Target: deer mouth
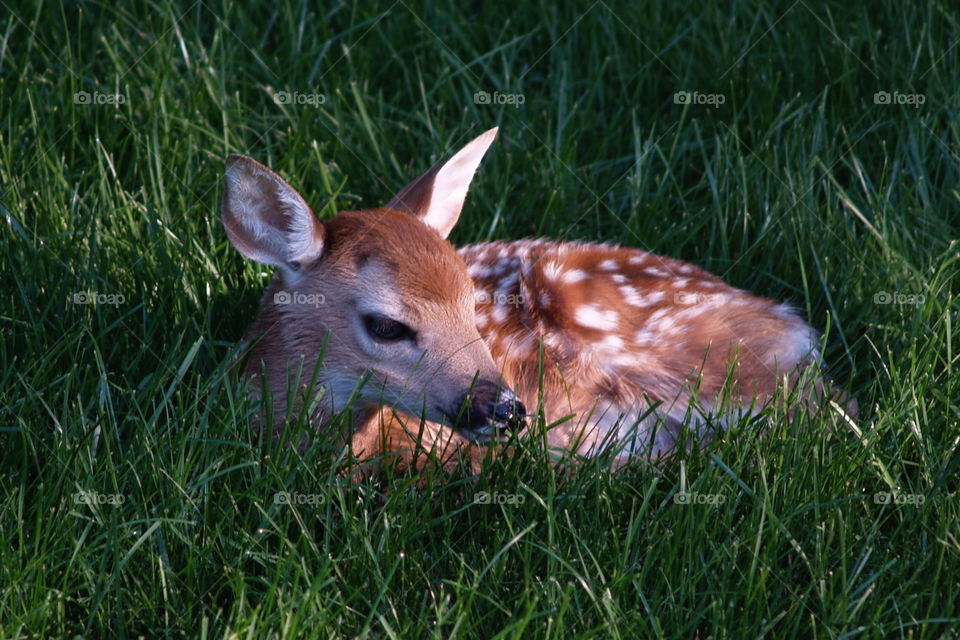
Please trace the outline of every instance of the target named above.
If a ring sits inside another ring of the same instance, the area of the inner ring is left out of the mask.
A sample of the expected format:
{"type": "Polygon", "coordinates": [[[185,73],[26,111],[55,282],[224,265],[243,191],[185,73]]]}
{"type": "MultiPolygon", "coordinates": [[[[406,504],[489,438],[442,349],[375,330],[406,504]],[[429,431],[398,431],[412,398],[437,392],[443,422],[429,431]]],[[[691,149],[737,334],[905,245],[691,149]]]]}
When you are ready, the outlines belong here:
{"type": "Polygon", "coordinates": [[[493,442],[498,442],[503,440],[506,429],[505,425],[490,424],[479,427],[473,427],[469,429],[461,429],[457,431],[475,443],[483,445],[493,442]]]}
{"type": "Polygon", "coordinates": [[[464,424],[462,420],[458,420],[457,416],[446,412],[442,412],[445,417],[448,425],[455,431],[477,444],[487,444],[496,441],[502,441],[513,425],[505,421],[489,420],[479,423],[464,424]]]}

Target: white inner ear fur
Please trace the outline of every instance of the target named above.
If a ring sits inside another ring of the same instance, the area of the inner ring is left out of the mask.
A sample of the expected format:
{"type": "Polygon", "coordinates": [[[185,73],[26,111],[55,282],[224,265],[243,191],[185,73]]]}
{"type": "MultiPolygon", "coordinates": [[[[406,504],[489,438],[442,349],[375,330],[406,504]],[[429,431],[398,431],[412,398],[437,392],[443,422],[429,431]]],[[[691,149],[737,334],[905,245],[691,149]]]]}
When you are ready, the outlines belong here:
{"type": "Polygon", "coordinates": [[[285,214],[291,219],[290,230],[288,238],[287,255],[290,256],[289,260],[301,263],[311,262],[321,255],[323,248],[323,242],[318,240],[315,233],[317,222],[311,209],[299,195],[284,185],[277,185],[277,197],[285,214]]]}
{"type": "Polygon", "coordinates": [[[435,176],[429,205],[421,220],[439,232],[442,237],[446,238],[458,220],[473,176],[485,153],[496,136],[498,129],[494,128],[482,134],[469,143],[443,165],[435,176]]]}
{"type": "Polygon", "coordinates": [[[238,166],[228,167],[226,181],[229,192],[229,204],[233,219],[253,235],[253,244],[244,242],[242,238],[236,238],[243,245],[238,247],[247,258],[267,264],[278,264],[277,256],[284,252],[283,240],[278,231],[263,223],[261,213],[264,206],[264,200],[255,182],[238,166]]]}
{"type": "Polygon", "coordinates": [[[323,244],[316,236],[317,222],[310,208],[299,194],[284,182],[269,174],[252,167],[242,165],[238,163],[227,169],[226,180],[230,191],[229,200],[234,219],[253,235],[254,247],[244,243],[244,254],[253,260],[281,267],[288,272],[291,263],[306,263],[314,260],[322,254],[323,244]],[[272,208],[279,208],[282,219],[289,220],[289,230],[278,228],[268,222],[278,218],[272,208]]]}

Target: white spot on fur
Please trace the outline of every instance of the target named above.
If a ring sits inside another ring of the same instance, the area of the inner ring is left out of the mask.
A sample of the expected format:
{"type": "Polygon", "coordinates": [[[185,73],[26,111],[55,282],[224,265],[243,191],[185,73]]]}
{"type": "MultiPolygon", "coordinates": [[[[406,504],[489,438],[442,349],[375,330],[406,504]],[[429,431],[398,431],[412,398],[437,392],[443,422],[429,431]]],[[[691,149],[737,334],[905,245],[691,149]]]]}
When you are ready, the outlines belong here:
{"type": "Polygon", "coordinates": [[[605,362],[608,368],[623,370],[648,370],[656,368],[655,358],[646,353],[639,353],[635,351],[625,351],[617,354],[613,354],[605,362]]]}
{"type": "Polygon", "coordinates": [[[565,272],[562,276],[562,281],[567,284],[572,284],[584,280],[588,278],[588,274],[583,270],[579,269],[576,269],[565,272]]]}
{"type": "Polygon", "coordinates": [[[647,328],[643,328],[637,332],[634,338],[635,344],[638,346],[647,346],[653,343],[656,337],[654,333],[647,328]]]}
{"type": "Polygon", "coordinates": [[[618,263],[612,259],[604,259],[599,265],[599,269],[606,271],[618,271],[619,267],[618,263]]]}
{"type": "Polygon", "coordinates": [[[677,323],[677,319],[672,315],[661,318],[657,323],[656,331],[662,335],[667,335],[679,332],[687,332],[688,327],[677,323]]]}
{"type": "Polygon", "coordinates": [[[621,337],[614,335],[608,335],[594,345],[596,349],[604,352],[615,353],[622,351],[624,347],[624,342],[621,337]]]}
{"type": "Polygon", "coordinates": [[[638,307],[643,307],[647,305],[647,301],[633,286],[627,285],[623,285],[618,288],[620,293],[623,297],[624,302],[627,304],[638,307]]]}
{"type": "Polygon", "coordinates": [[[543,265],[542,271],[546,279],[551,281],[555,281],[562,275],[562,269],[558,263],[551,261],[543,265]]]}
{"type": "Polygon", "coordinates": [[[614,283],[621,284],[627,282],[628,278],[624,275],[619,273],[617,274],[613,274],[611,277],[614,283]]]}
{"type": "Polygon", "coordinates": [[[527,358],[531,356],[538,343],[536,335],[528,331],[514,333],[504,337],[506,356],[512,358],[527,358]]]}
{"type": "Polygon", "coordinates": [[[672,275],[665,270],[658,267],[648,267],[644,269],[644,273],[651,276],[658,277],[669,277],[672,275]]]}
{"type": "Polygon", "coordinates": [[[671,309],[665,309],[660,309],[651,314],[648,319],[648,323],[655,324],[661,321],[666,315],[672,311],[671,309]]]}
{"type": "Polygon", "coordinates": [[[493,271],[484,264],[477,262],[473,262],[468,265],[467,270],[469,276],[474,279],[484,279],[490,277],[493,271]]]}
{"type": "Polygon", "coordinates": [[[561,341],[558,335],[553,333],[546,333],[543,338],[544,344],[548,347],[555,351],[561,349],[561,341]]]}
{"type": "Polygon", "coordinates": [[[600,330],[607,331],[616,328],[619,322],[619,315],[616,311],[608,310],[602,310],[593,305],[587,304],[576,309],[574,316],[577,323],[583,326],[600,330]]]}
{"type": "Polygon", "coordinates": [[[661,291],[654,291],[647,294],[638,294],[637,288],[628,286],[622,286],[619,291],[631,305],[643,308],[652,306],[662,301],[666,296],[665,292],[661,291]],[[635,295],[636,293],[636,298],[632,298],[630,293],[623,290],[628,288],[632,290],[635,295]]]}

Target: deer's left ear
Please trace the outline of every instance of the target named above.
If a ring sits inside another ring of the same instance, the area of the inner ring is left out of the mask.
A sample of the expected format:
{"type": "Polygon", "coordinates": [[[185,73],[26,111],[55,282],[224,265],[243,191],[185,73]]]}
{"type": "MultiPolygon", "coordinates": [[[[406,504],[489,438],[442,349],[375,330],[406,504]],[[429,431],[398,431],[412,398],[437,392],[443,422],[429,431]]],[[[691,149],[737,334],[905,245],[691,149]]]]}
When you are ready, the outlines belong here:
{"type": "Polygon", "coordinates": [[[447,237],[459,218],[471,180],[482,158],[498,132],[498,128],[493,128],[477,137],[449,159],[436,165],[403,188],[385,206],[392,209],[411,213],[433,228],[443,237],[447,237]]]}

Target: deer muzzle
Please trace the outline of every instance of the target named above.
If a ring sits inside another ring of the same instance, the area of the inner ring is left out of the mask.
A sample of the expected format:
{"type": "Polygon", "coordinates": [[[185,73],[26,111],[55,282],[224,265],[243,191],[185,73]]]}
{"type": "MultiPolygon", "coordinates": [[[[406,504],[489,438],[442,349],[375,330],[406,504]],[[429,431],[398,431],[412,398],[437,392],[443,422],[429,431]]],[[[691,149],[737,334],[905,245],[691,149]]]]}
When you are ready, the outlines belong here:
{"type": "Polygon", "coordinates": [[[526,409],[520,400],[513,392],[498,384],[480,379],[462,399],[456,413],[444,412],[451,421],[453,428],[467,437],[481,444],[505,435],[509,431],[516,431],[526,425],[526,409]]]}

